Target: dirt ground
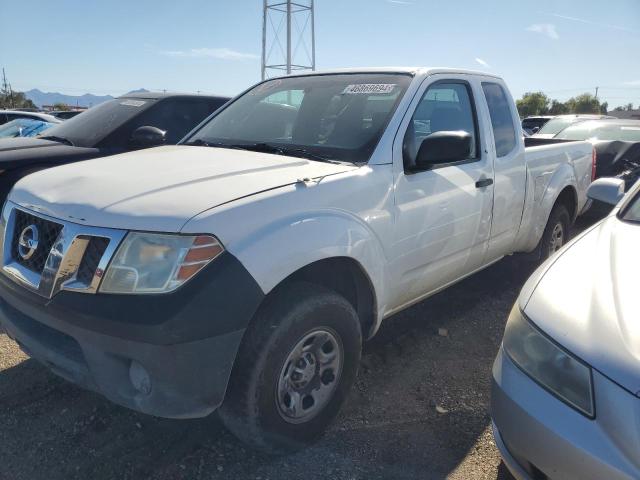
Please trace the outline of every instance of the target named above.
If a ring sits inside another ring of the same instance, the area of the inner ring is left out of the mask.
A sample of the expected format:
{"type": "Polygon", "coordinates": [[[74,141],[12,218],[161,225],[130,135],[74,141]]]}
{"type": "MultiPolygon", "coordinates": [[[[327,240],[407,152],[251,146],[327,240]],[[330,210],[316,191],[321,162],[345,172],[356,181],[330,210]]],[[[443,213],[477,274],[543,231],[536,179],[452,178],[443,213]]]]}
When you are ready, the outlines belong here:
{"type": "Polygon", "coordinates": [[[358,380],[337,421],[317,445],[293,456],[274,458],[248,451],[226,431],[214,415],[208,419],[183,421],[160,419],[139,414],[109,403],[98,395],[81,390],[50,373],[47,369],[24,355],[10,339],[0,333],[0,479],[8,479],[196,479],[388,479],[506,479],[510,477],[501,462],[491,435],[489,411],[491,365],[500,343],[506,317],[533,265],[518,258],[510,257],[386,321],[377,336],[366,345],[358,380]]]}

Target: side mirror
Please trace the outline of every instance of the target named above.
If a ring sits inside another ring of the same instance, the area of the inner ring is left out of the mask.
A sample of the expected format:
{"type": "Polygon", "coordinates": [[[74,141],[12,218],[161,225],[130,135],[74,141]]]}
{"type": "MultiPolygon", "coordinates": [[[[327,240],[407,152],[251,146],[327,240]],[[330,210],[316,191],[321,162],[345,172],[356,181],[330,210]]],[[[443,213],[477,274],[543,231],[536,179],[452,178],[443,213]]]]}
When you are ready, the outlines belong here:
{"type": "Polygon", "coordinates": [[[467,132],[463,131],[439,131],[431,134],[424,138],[421,144],[416,157],[415,165],[417,169],[428,169],[436,165],[450,163],[468,159],[471,151],[472,139],[471,135],[467,132]]]}
{"type": "Polygon", "coordinates": [[[540,129],[541,128],[537,126],[535,127],[531,130],[532,134],[533,134],[537,133],[540,129]]]}
{"type": "Polygon", "coordinates": [[[625,184],[624,180],[616,178],[599,178],[590,185],[587,191],[587,195],[590,199],[600,201],[613,206],[617,205],[618,203],[623,197],[625,193],[625,184]]]}
{"type": "Polygon", "coordinates": [[[130,143],[133,147],[140,148],[147,148],[161,145],[165,143],[166,137],[166,132],[156,127],[150,126],[142,126],[133,131],[130,141],[130,143]]]}

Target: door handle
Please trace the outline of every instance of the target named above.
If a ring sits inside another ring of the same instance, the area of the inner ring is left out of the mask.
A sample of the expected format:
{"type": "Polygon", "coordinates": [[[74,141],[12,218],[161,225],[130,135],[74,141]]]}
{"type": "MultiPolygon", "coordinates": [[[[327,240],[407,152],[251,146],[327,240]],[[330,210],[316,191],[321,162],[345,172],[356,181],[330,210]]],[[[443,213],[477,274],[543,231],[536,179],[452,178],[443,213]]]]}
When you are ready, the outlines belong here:
{"type": "Polygon", "coordinates": [[[484,179],[477,180],[475,184],[476,188],[484,188],[489,186],[493,184],[493,179],[491,178],[484,178],[484,179]]]}

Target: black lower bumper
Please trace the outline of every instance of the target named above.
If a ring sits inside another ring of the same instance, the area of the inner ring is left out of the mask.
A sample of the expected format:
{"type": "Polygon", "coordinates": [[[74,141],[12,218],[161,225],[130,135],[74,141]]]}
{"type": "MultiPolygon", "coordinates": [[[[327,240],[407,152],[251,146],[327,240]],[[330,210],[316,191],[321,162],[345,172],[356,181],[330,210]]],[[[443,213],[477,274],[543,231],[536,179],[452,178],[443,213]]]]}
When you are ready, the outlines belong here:
{"type": "Polygon", "coordinates": [[[262,292],[239,262],[227,254],[226,263],[219,266],[236,270],[233,276],[243,281],[230,283],[210,266],[177,293],[160,296],[127,296],[61,292],[52,299],[45,299],[26,290],[0,273],[0,325],[29,355],[45,364],[55,373],[79,385],[102,394],[113,402],[144,413],[171,418],[205,417],[222,403],[233,364],[245,329],[263,297],[262,292]],[[166,304],[166,308],[158,308],[158,304],[166,304]]]}

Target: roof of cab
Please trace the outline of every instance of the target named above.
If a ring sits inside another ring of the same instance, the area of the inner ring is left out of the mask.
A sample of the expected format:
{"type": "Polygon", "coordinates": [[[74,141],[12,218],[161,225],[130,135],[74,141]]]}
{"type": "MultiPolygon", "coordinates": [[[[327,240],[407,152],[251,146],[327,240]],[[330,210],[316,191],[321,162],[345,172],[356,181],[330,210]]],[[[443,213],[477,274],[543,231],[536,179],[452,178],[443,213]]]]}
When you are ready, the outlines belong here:
{"type": "Polygon", "coordinates": [[[295,72],[289,75],[284,75],[276,78],[282,78],[318,75],[339,74],[377,73],[392,73],[418,75],[423,75],[423,76],[442,73],[447,74],[455,74],[476,75],[496,78],[501,79],[498,75],[481,71],[443,67],[358,67],[356,68],[349,68],[325,70],[313,71],[307,71],[295,72]]]}
{"type": "Polygon", "coordinates": [[[146,92],[132,92],[122,95],[117,98],[130,98],[150,100],[157,100],[171,97],[192,98],[228,99],[230,97],[219,95],[207,95],[171,92],[154,92],[148,91],[146,92]]]}

